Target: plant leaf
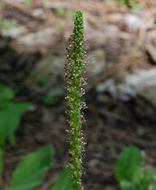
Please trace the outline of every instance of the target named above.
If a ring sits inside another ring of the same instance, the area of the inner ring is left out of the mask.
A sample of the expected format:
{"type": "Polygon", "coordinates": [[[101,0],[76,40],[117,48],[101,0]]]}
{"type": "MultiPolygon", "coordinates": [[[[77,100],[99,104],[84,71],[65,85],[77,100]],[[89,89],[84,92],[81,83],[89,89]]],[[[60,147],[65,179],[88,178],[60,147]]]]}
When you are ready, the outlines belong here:
{"type": "Polygon", "coordinates": [[[122,181],[127,181],[132,182],[134,175],[136,171],[141,164],[142,158],[142,157],[141,153],[139,149],[135,147],[129,147],[119,156],[115,170],[115,172],[116,178],[119,183],[122,181]]]}
{"type": "Polygon", "coordinates": [[[5,100],[3,99],[8,100],[12,100],[10,99],[14,98],[15,94],[13,90],[9,87],[5,85],[1,84],[0,85],[0,101],[1,99],[5,100]]]}
{"type": "Polygon", "coordinates": [[[36,187],[41,184],[47,172],[51,166],[52,161],[54,154],[54,152],[51,146],[49,145],[48,145],[35,152],[32,153],[24,157],[24,159],[20,162],[15,171],[13,175],[11,187],[6,188],[5,190],[29,190],[36,187]]]}
{"type": "Polygon", "coordinates": [[[8,127],[8,133],[7,135],[8,141],[12,144],[16,143],[15,142],[15,133],[17,128],[19,127],[22,115],[30,109],[31,105],[30,103],[14,103],[10,104],[10,105],[8,109],[8,113],[11,113],[7,116],[10,116],[10,125],[8,127]]]}
{"type": "Polygon", "coordinates": [[[29,110],[29,109],[31,105],[28,103],[12,103],[10,102],[5,108],[1,109],[0,110],[0,144],[1,146],[4,145],[5,141],[8,140],[11,144],[15,143],[15,132],[16,130],[19,126],[22,114],[29,110]]]}
{"type": "Polygon", "coordinates": [[[54,186],[49,189],[50,190],[73,190],[72,185],[71,179],[70,176],[70,172],[69,168],[66,168],[63,173],[62,173],[60,177],[54,186]]]}
{"type": "Polygon", "coordinates": [[[4,109],[0,110],[0,145],[4,145],[5,141],[8,140],[9,140],[9,142],[13,144],[15,141],[15,132],[16,130],[19,126],[22,114],[27,111],[30,107],[30,104],[24,103],[19,103],[17,104],[11,103],[4,109]]]}

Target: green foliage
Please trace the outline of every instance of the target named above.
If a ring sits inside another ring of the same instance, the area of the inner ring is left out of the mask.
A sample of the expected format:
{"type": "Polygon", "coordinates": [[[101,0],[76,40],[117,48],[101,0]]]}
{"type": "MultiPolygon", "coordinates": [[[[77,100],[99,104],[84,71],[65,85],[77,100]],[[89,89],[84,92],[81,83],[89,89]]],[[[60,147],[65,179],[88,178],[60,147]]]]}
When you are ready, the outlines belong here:
{"type": "Polygon", "coordinates": [[[81,11],[77,11],[75,16],[74,27],[73,33],[69,41],[67,60],[65,75],[66,79],[67,97],[68,115],[69,119],[70,135],[71,138],[70,143],[70,165],[71,173],[73,188],[75,190],[79,190],[81,189],[82,167],[82,158],[83,144],[81,136],[82,116],[82,109],[83,107],[81,101],[81,97],[83,94],[82,84],[83,80],[82,75],[84,71],[84,38],[83,19],[83,15],[81,11]]]}
{"type": "Polygon", "coordinates": [[[13,174],[11,186],[6,188],[5,190],[29,190],[33,189],[41,184],[51,166],[53,157],[54,156],[54,152],[51,146],[45,146],[39,150],[28,155],[23,158],[23,159],[18,165],[14,173],[13,174]]]}
{"type": "Polygon", "coordinates": [[[12,20],[4,19],[5,18],[0,18],[0,30],[4,30],[8,31],[13,29],[16,28],[17,24],[16,21],[12,20]]]}
{"type": "Polygon", "coordinates": [[[53,96],[49,95],[44,95],[42,98],[43,103],[48,106],[54,105],[57,101],[57,98],[53,96]]]}
{"type": "Polygon", "coordinates": [[[21,117],[24,113],[30,109],[31,105],[28,103],[20,103],[14,102],[13,103],[12,98],[14,98],[15,93],[14,92],[12,89],[4,85],[0,85],[0,146],[2,146],[4,145],[6,141],[8,141],[13,144],[14,142],[15,144],[15,133],[20,124],[21,118],[21,117]]]}
{"type": "MultiPolygon", "coordinates": [[[[46,176],[47,173],[51,167],[53,162],[54,156],[54,152],[53,148],[49,145],[47,145],[34,152],[29,154],[25,156],[22,160],[17,166],[13,174],[11,182],[11,185],[10,185],[3,190],[32,190],[42,184],[43,181],[46,176]]],[[[72,182],[70,176],[70,170],[69,168],[65,168],[58,180],[49,190],[73,190],[72,186],[72,182]]],[[[4,151],[0,148],[0,176],[2,176],[4,165],[3,160],[4,155],[4,151]]]]}
{"type": "MultiPolygon", "coordinates": [[[[17,166],[17,167],[14,172],[13,175],[10,186],[5,188],[4,190],[32,190],[40,185],[43,181],[52,164],[54,156],[54,152],[53,148],[49,145],[47,145],[36,151],[25,156],[22,160],[17,166]]],[[[70,176],[70,170],[69,168],[65,168],[58,180],[49,190],[73,190],[72,183],[70,176]]],[[[3,158],[4,154],[2,149],[0,149],[0,174],[2,174],[3,170],[3,158]]]]}
{"type": "Polygon", "coordinates": [[[13,90],[10,88],[6,86],[1,84],[0,87],[0,102],[1,106],[0,104],[1,107],[2,103],[10,100],[13,98],[14,98],[15,94],[13,90]]]}
{"type": "Polygon", "coordinates": [[[16,143],[15,142],[15,133],[17,129],[19,126],[22,114],[26,112],[30,107],[30,105],[26,103],[12,103],[10,102],[5,108],[1,109],[0,110],[0,144],[1,146],[4,145],[5,141],[7,140],[12,144],[16,143]]]}
{"type": "Polygon", "coordinates": [[[63,7],[59,7],[55,9],[55,13],[59,16],[61,16],[65,15],[65,9],[63,7]]]}
{"type": "Polygon", "coordinates": [[[21,2],[28,5],[32,4],[33,0],[24,0],[21,2]]]}
{"type": "Polygon", "coordinates": [[[42,77],[38,79],[37,84],[39,87],[44,87],[49,81],[50,80],[48,76],[42,76],[42,77]]]}
{"type": "MultiPolygon", "coordinates": [[[[58,100],[55,96],[50,94],[51,93],[46,93],[41,96],[41,100],[46,106],[50,106],[56,104],[58,100]]],[[[42,88],[43,87],[44,87],[48,84],[49,80],[50,80],[48,76],[45,76],[41,78],[37,81],[37,85],[42,88]]]]}
{"type": "Polygon", "coordinates": [[[115,175],[116,173],[116,178],[120,186],[120,190],[156,190],[156,170],[154,170],[146,165],[141,152],[138,148],[133,147],[129,147],[120,155],[118,161],[117,160],[116,170],[115,175]]]}
{"type": "Polygon", "coordinates": [[[70,176],[70,169],[69,168],[65,168],[64,172],[62,173],[59,179],[53,187],[48,190],[73,190],[72,186],[72,182],[70,176]]]}
{"type": "Polygon", "coordinates": [[[116,167],[116,180],[117,178],[118,182],[123,181],[129,181],[133,180],[134,174],[136,169],[137,171],[142,158],[141,154],[138,148],[132,147],[131,147],[127,149],[119,156],[116,167]]]}
{"type": "Polygon", "coordinates": [[[5,8],[5,4],[1,2],[0,3],[0,9],[1,9],[5,8]]]}
{"type": "Polygon", "coordinates": [[[138,3],[134,0],[117,0],[120,5],[125,5],[133,9],[138,9],[143,8],[143,5],[139,3],[138,3]]]}
{"type": "Polygon", "coordinates": [[[48,4],[52,2],[54,0],[43,0],[43,3],[48,4]]]}

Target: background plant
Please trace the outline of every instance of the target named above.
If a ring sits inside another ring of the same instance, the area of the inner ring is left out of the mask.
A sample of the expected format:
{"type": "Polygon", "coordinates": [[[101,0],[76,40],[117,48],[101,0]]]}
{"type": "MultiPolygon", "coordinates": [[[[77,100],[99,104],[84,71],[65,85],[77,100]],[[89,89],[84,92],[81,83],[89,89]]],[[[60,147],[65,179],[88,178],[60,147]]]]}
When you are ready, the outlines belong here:
{"type": "MultiPolygon", "coordinates": [[[[34,189],[42,184],[44,180],[52,166],[54,158],[54,150],[52,146],[50,145],[46,145],[38,150],[28,154],[29,155],[24,156],[22,160],[18,163],[16,168],[12,175],[11,184],[3,189],[4,190],[34,190],[34,189]]],[[[64,170],[58,179],[55,184],[50,187],[49,190],[73,190],[71,180],[69,176],[70,171],[69,168],[65,168],[64,170]]],[[[0,175],[1,177],[3,173],[5,168],[4,167],[4,152],[1,148],[0,151],[0,175]]]]}
{"type": "Polygon", "coordinates": [[[156,171],[146,164],[145,160],[145,156],[138,148],[134,147],[129,147],[122,152],[118,159],[116,166],[115,173],[116,179],[119,184],[120,188],[120,190],[155,190],[156,188],[156,171]]]}
{"type": "Polygon", "coordinates": [[[31,108],[31,104],[26,102],[20,102],[13,101],[13,99],[15,96],[15,94],[13,90],[9,87],[1,84],[0,87],[0,146],[3,146],[6,142],[7,141],[12,144],[15,143],[15,133],[18,127],[20,126],[21,116],[31,108]]]}
{"type": "Polygon", "coordinates": [[[46,175],[52,164],[52,160],[54,155],[54,152],[51,146],[44,146],[39,150],[29,154],[24,157],[22,161],[18,164],[13,174],[10,186],[5,188],[5,190],[19,190],[17,189],[24,190],[29,190],[33,189],[38,186],[42,183],[46,175]]]}

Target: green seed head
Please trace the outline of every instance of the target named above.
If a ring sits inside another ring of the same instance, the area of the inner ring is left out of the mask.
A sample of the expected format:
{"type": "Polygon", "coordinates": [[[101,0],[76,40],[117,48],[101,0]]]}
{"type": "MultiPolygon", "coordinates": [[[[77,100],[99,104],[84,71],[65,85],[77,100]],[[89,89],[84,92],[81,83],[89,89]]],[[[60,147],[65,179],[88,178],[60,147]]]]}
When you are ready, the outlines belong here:
{"type": "Polygon", "coordinates": [[[81,102],[81,97],[84,93],[84,91],[82,87],[84,83],[84,80],[82,76],[84,71],[84,37],[83,20],[83,16],[82,12],[78,10],[75,15],[74,26],[73,34],[71,35],[67,49],[68,53],[67,54],[67,61],[65,69],[66,86],[67,92],[67,97],[66,97],[68,109],[68,115],[69,123],[70,131],[69,129],[70,137],[70,164],[71,174],[73,185],[73,189],[76,190],[80,190],[82,187],[81,181],[82,175],[82,161],[83,147],[83,143],[81,131],[82,125],[82,110],[84,106],[84,102],[81,102]]]}

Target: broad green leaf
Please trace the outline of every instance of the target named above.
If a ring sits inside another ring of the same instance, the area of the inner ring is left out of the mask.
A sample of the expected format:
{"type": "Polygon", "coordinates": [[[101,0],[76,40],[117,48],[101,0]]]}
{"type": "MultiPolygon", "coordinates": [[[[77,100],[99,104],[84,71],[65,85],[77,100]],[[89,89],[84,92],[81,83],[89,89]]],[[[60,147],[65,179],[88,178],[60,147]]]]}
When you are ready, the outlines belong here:
{"type": "Polygon", "coordinates": [[[115,172],[116,178],[119,183],[122,181],[127,181],[132,182],[135,173],[138,169],[138,167],[140,167],[142,159],[142,157],[141,153],[138,148],[134,147],[129,147],[119,156],[115,170],[115,172]]]}
{"type": "Polygon", "coordinates": [[[51,166],[54,154],[54,152],[51,146],[49,145],[48,145],[35,152],[32,153],[24,157],[24,159],[20,162],[15,171],[13,175],[11,186],[5,189],[6,190],[30,190],[40,185],[44,179],[44,178],[46,175],[51,166]]]}
{"type": "Polygon", "coordinates": [[[50,190],[73,190],[72,186],[72,182],[70,178],[70,172],[69,168],[66,168],[58,180],[54,186],[49,189],[50,190]]]}
{"type": "Polygon", "coordinates": [[[4,145],[5,141],[8,140],[11,144],[15,143],[15,133],[17,128],[19,127],[21,119],[22,114],[23,114],[27,111],[28,111],[31,105],[28,103],[12,103],[10,102],[5,108],[1,109],[0,110],[0,144],[1,146],[4,145]]]}
{"type": "Polygon", "coordinates": [[[1,99],[5,100],[3,99],[8,100],[12,100],[10,99],[14,98],[15,94],[13,90],[9,87],[5,85],[0,84],[0,101],[1,99]]]}
{"type": "Polygon", "coordinates": [[[4,166],[3,159],[4,155],[4,151],[0,148],[0,177],[2,175],[4,166]]]}

